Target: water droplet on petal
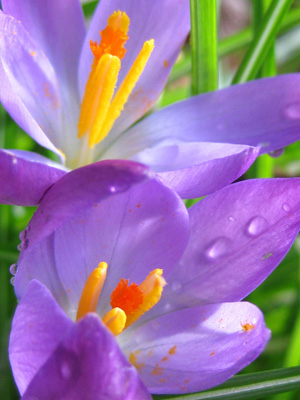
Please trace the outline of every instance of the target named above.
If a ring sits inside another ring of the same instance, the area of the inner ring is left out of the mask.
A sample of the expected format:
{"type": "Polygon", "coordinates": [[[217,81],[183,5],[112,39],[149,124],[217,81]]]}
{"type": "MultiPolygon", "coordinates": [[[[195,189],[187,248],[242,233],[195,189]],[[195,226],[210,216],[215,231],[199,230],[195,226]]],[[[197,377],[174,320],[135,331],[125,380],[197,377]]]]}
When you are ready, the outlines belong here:
{"type": "Polygon", "coordinates": [[[251,219],[250,220],[247,225],[247,232],[249,236],[254,237],[259,235],[265,231],[269,226],[269,224],[265,218],[261,216],[256,216],[251,219]]]}
{"type": "Polygon", "coordinates": [[[25,249],[27,248],[29,244],[29,240],[27,239],[25,239],[22,244],[22,248],[25,249]]]}
{"type": "Polygon", "coordinates": [[[291,209],[290,205],[286,203],[285,202],[282,206],[282,208],[285,212],[289,212],[291,209]]]}
{"type": "Polygon", "coordinates": [[[15,275],[17,271],[17,264],[15,263],[11,265],[9,269],[9,270],[12,275],[15,275]]]}
{"type": "Polygon", "coordinates": [[[272,158],[276,158],[280,157],[283,153],[284,152],[284,148],[280,148],[280,149],[275,150],[268,153],[272,158]]]}
{"type": "Polygon", "coordinates": [[[165,304],[164,309],[166,311],[170,311],[171,309],[171,305],[172,304],[169,303],[165,304]]]}
{"type": "Polygon", "coordinates": [[[20,232],[19,237],[22,242],[25,238],[26,240],[27,232],[28,231],[24,230],[20,232]]]}
{"type": "Polygon", "coordinates": [[[176,293],[177,293],[181,292],[182,288],[182,284],[178,281],[174,281],[173,283],[172,281],[171,287],[172,291],[176,293]]]}
{"type": "Polygon", "coordinates": [[[230,216],[229,215],[228,220],[232,222],[236,220],[235,219],[233,216],[230,216]]]}
{"type": "Polygon", "coordinates": [[[299,102],[288,105],[283,112],[285,117],[290,120],[293,120],[300,119],[300,104],[299,102]]]}
{"type": "Polygon", "coordinates": [[[115,186],[111,186],[110,188],[110,192],[115,193],[116,191],[116,187],[115,186]]]}
{"type": "Polygon", "coordinates": [[[22,249],[22,245],[20,243],[17,247],[17,248],[20,252],[22,249]]]}
{"type": "Polygon", "coordinates": [[[213,241],[207,249],[205,253],[207,257],[211,260],[213,260],[225,255],[231,252],[232,247],[232,243],[231,239],[224,237],[219,237],[213,241]]]}
{"type": "Polygon", "coordinates": [[[70,378],[72,374],[72,370],[68,362],[64,361],[61,365],[60,369],[61,373],[61,374],[65,379],[69,379],[70,378]]]}
{"type": "Polygon", "coordinates": [[[10,283],[13,285],[14,285],[15,277],[14,276],[10,279],[10,283]]]}

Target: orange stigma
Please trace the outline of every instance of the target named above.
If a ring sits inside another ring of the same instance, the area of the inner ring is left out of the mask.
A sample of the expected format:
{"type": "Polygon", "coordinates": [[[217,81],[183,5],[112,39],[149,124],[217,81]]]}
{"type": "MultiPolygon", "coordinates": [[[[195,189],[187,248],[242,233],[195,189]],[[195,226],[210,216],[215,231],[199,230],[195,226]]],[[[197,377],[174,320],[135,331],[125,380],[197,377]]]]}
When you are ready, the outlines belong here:
{"type": "Polygon", "coordinates": [[[111,295],[111,303],[110,303],[113,308],[118,307],[122,309],[126,314],[126,315],[130,315],[142,304],[143,300],[143,295],[139,288],[139,287],[136,283],[132,283],[132,284],[128,286],[129,281],[122,278],[121,280],[111,295]]]}
{"type": "Polygon", "coordinates": [[[119,11],[115,11],[108,19],[106,28],[100,32],[101,37],[101,41],[98,45],[97,42],[90,41],[90,45],[92,52],[94,56],[97,61],[105,54],[116,56],[121,60],[124,56],[127,50],[123,47],[129,37],[127,34],[129,26],[130,20],[126,14],[119,11]]]}

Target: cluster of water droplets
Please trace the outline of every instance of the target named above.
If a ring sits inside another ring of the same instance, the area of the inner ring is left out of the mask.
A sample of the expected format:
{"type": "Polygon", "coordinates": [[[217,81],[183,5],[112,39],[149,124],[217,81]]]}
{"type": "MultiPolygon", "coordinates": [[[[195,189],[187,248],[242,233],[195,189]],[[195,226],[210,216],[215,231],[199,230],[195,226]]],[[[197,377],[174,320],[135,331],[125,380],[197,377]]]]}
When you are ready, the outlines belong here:
{"type": "MultiPolygon", "coordinates": [[[[205,252],[206,259],[212,262],[216,261],[222,257],[230,254],[233,250],[233,246],[234,244],[233,239],[225,236],[219,236],[212,241],[207,248],[205,252]]],[[[270,224],[263,216],[259,215],[253,217],[246,223],[245,228],[243,233],[250,238],[254,238],[260,235],[269,228],[270,224]]],[[[228,219],[231,223],[235,223],[237,218],[233,216],[229,216],[228,219]]],[[[288,207],[286,203],[283,207],[286,211],[288,207]]]]}
{"type": "MultiPolygon", "coordinates": [[[[20,232],[19,237],[22,243],[18,244],[17,249],[20,251],[27,248],[29,244],[29,241],[27,237],[30,230],[30,226],[29,225],[26,229],[20,232]]],[[[15,263],[10,266],[9,270],[12,276],[10,280],[11,284],[14,285],[15,276],[17,271],[17,264],[15,263]]]]}

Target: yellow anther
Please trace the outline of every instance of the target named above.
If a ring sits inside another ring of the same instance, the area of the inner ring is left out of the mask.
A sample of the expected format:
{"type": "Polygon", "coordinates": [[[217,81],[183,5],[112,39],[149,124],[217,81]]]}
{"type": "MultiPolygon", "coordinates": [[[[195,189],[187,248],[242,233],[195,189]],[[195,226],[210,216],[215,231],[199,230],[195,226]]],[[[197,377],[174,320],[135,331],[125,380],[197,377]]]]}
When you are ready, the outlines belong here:
{"type": "Polygon", "coordinates": [[[126,322],[126,316],[125,312],[121,309],[117,307],[111,310],[106,314],[102,320],[102,321],[115,336],[119,334],[124,330],[126,322]]]}
{"type": "Polygon", "coordinates": [[[108,111],[102,128],[97,137],[97,142],[101,141],[106,137],[113,125],[115,121],[119,116],[125,105],[131,93],[142,73],[154,48],[154,40],[150,40],[145,42],[142,49],[133,64],[128,73],[114,97],[108,111]]]}
{"type": "Polygon", "coordinates": [[[101,262],[96,269],[95,268],[88,277],[86,282],[79,302],[76,320],[78,320],[89,312],[95,312],[98,300],[106,277],[107,269],[107,263],[101,262]]]}
{"type": "Polygon", "coordinates": [[[163,271],[162,269],[156,269],[151,271],[145,280],[139,285],[139,289],[143,295],[143,301],[139,308],[135,310],[131,315],[127,315],[127,319],[125,327],[126,328],[136,321],[139,317],[152,308],[160,300],[162,293],[164,285],[165,287],[166,282],[162,275],[163,271]]]}
{"type": "Polygon", "coordinates": [[[98,133],[102,126],[106,116],[114,90],[120,68],[120,61],[118,57],[105,54],[96,65],[94,62],[86,87],[86,89],[82,103],[78,127],[78,136],[81,137],[87,132],[89,132],[89,144],[91,148],[97,141],[95,138],[98,137],[98,133]]]}

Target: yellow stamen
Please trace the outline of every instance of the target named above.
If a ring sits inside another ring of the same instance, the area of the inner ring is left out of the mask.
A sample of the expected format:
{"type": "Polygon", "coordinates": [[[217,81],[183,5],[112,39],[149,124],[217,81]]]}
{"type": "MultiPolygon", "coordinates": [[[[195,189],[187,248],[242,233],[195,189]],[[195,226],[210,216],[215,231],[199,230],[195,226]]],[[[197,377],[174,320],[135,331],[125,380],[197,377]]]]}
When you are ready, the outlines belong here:
{"type": "Polygon", "coordinates": [[[78,136],[81,137],[88,131],[90,132],[89,141],[90,148],[94,145],[96,137],[105,119],[114,90],[120,68],[120,61],[118,57],[105,54],[100,60],[98,64],[93,65],[87,85],[82,104],[78,127],[78,136]]]}
{"type": "Polygon", "coordinates": [[[88,278],[85,285],[79,302],[76,320],[78,320],[89,312],[95,312],[98,300],[106,277],[107,267],[107,263],[101,262],[96,269],[94,269],[88,278]]]}
{"type": "Polygon", "coordinates": [[[126,322],[125,329],[137,320],[142,315],[153,307],[160,300],[162,293],[164,285],[165,287],[166,282],[162,275],[163,271],[162,269],[156,269],[152,270],[145,280],[139,285],[139,289],[143,295],[143,302],[134,312],[127,316],[127,320],[126,322]]]}
{"type": "Polygon", "coordinates": [[[133,64],[128,73],[114,97],[107,113],[105,120],[101,129],[95,139],[92,143],[94,145],[102,140],[106,137],[113,125],[115,121],[119,116],[125,105],[133,89],[141,75],[143,71],[154,48],[154,40],[150,40],[145,42],[142,49],[133,64]]]}
{"type": "Polygon", "coordinates": [[[126,316],[125,312],[121,309],[117,307],[111,310],[106,314],[102,320],[103,322],[114,335],[116,336],[122,332],[125,326],[126,322],[126,316]]]}
{"type": "Polygon", "coordinates": [[[142,73],[154,48],[154,39],[146,41],[137,57],[114,97],[113,96],[121,63],[120,61],[124,56],[126,52],[124,45],[128,39],[127,33],[130,21],[125,12],[115,11],[108,19],[106,28],[100,32],[101,38],[100,44],[91,40],[90,45],[94,58],[81,106],[81,110],[78,125],[78,137],[88,134],[88,144],[91,149],[106,137],[122,111],[131,93],[142,73]]]}

